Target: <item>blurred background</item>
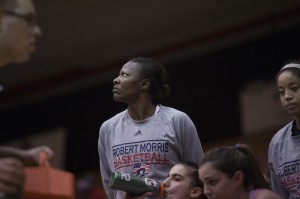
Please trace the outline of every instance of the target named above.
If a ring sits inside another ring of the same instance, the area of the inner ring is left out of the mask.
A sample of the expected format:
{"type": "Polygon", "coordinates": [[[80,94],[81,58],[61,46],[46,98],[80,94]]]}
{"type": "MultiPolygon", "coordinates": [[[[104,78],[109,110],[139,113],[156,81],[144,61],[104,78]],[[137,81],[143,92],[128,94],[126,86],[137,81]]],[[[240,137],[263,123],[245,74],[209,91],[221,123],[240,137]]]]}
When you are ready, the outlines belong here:
{"type": "Polygon", "coordinates": [[[0,143],[25,148],[42,144],[46,144],[52,147],[56,154],[53,166],[74,172],[80,179],[87,179],[90,183],[100,180],[97,146],[98,133],[101,123],[127,107],[112,100],[112,81],[117,75],[123,64],[130,58],[138,56],[150,57],[161,61],[168,69],[171,77],[170,81],[173,91],[163,104],[186,112],[194,122],[205,150],[215,146],[245,142],[254,146],[263,170],[267,173],[266,152],[271,136],[292,118],[281,108],[274,80],[276,73],[287,61],[300,58],[300,0],[283,0],[240,1],[236,0],[218,1],[201,1],[197,0],[181,1],[175,0],[153,1],[130,0],[124,1],[76,0],[53,1],[49,0],[35,1],[38,18],[43,34],[38,43],[37,51],[28,63],[6,66],[0,70],[0,83],[4,90],[0,94],[0,143]]]}

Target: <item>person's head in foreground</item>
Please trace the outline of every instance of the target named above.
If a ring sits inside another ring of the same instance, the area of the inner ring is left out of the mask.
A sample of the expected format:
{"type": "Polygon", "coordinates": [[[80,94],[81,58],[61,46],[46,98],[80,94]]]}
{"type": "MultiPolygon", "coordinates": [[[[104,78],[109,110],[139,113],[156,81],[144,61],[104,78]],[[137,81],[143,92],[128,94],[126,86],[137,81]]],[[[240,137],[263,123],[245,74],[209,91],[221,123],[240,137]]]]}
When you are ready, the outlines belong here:
{"type": "Polygon", "coordinates": [[[186,162],[179,163],[173,166],[169,173],[168,178],[163,182],[164,186],[164,199],[203,199],[207,198],[203,195],[203,183],[200,181],[198,171],[199,167],[196,163],[192,162],[184,161],[186,162]]]}
{"type": "Polygon", "coordinates": [[[0,67],[12,63],[22,63],[27,61],[30,59],[31,53],[35,52],[37,38],[41,36],[41,30],[36,21],[36,12],[33,0],[0,0],[0,13],[1,17],[0,28],[0,67]]]}
{"type": "MultiPolygon", "coordinates": [[[[163,184],[164,190],[162,195],[157,198],[159,199],[206,199],[206,197],[203,193],[203,183],[200,181],[198,171],[199,167],[195,162],[185,161],[174,165],[169,172],[168,177],[164,180],[163,184]]],[[[151,197],[152,193],[148,192],[138,196],[133,196],[128,193],[125,193],[124,198],[127,199],[143,199],[147,197],[151,197]]]]}
{"type": "Polygon", "coordinates": [[[238,144],[234,146],[222,147],[213,149],[205,154],[199,168],[199,176],[204,185],[204,194],[210,199],[253,199],[268,198],[279,199],[280,197],[269,189],[269,185],[263,175],[252,151],[247,145],[238,144]]]}

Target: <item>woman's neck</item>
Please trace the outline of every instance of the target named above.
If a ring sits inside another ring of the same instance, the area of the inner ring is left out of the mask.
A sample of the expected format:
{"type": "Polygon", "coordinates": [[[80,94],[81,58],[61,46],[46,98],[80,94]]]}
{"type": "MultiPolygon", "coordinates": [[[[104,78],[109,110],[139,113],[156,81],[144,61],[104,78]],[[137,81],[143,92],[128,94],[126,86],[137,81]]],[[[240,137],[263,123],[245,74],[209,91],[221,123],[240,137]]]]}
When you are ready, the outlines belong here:
{"type": "Polygon", "coordinates": [[[133,120],[141,121],[151,117],[155,114],[156,106],[157,105],[151,104],[141,104],[143,105],[136,106],[132,105],[128,107],[128,112],[130,116],[133,120]]]}

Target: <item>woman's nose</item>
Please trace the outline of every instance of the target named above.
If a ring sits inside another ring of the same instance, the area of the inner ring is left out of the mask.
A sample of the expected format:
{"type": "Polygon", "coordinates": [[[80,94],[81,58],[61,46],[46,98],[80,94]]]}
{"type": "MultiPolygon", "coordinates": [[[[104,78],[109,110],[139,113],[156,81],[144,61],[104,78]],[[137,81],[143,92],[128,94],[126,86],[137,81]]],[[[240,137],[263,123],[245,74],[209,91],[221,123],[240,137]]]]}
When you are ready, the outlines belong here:
{"type": "Polygon", "coordinates": [[[203,194],[205,195],[209,195],[211,193],[209,189],[205,186],[204,187],[203,194]]]}
{"type": "Polygon", "coordinates": [[[290,92],[286,91],[284,94],[284,98],[287,99],[291,98],[291,96],[290,92]]]}
{"type": "Polygon", "coordinates": [[[36,23],[33,27],[33,33],[36,37],[40,37],[42,35],[42,31],[39,25],[37,24],[36,23]]]}
{"type": "Polygon", "coordinates": [[[166,187],[169,186],[169,178],[168,178],[163,181],[163,185],[166,187]]]}
{"type": "Polygon", "coordinates": [[[115,84],[119,83],[118,82],[118,77],[114,79],[113,82],[115,84]]]}

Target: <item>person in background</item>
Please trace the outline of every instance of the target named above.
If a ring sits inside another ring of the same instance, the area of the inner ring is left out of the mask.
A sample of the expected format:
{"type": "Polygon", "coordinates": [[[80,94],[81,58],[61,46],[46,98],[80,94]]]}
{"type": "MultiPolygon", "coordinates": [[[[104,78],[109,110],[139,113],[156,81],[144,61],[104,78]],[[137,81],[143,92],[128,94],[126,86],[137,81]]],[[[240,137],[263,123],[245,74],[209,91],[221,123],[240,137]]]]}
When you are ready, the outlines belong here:
{"type": "Polygon", "coordinates": [[[300,146],[300,61],[292,61],[282,67],[276,76],[277,86],[280,99],[282,106],[288,113],[294,117],[294,120],[290,122],[279,130],[272,138],[269,145],[268,158],[268,162],[270,173],[271,188],[285,199],[300,198],[300,178],[299,180],[300,172],[300,152],[299,154],[300,146]]]}
{"type": "MultiPolygon", "coordinates": [[[[0,69],[5,66],[12,63],[22,63],[28,61],[30,58],[31,53],[35,52],[35,46],[37,38],[41,35],[41,30],[36,21],[36,13],[33,0],[0,0],[0,69]]],[[[39,152],[45,152],[49,160],[53,158],[53,151],[47,146],[39,146],[28,150],[24,150],[11,147],[0,146],[0,194],[13,194],[20,190],[23,185],[25,176],[24,171],[24,166],[36,166],[39,164],[38,159],[39,152]]]]}
{"type": "Polygon", "coordinates": [[[269,189],[269,185],[263,175],[257,162],[252,150],[249,146],[241,144],[234,145],[236,146],[219,147],[206,152],[199,168],[199,176],[204,185],[204,193],[208,199],[221,199],[225,198],[232,199],[282,199],[279,195],[269,189]]]}
{"type": "MultiPolygon", "coordinates": [[[[200,181],[198,171],[198,164],[189,161],[185,161],[177,164],[172,167],[169,173],[167,178],[163,181],[164,188],[164,192],[161,198],[166,199],[206,199],[206,197],[203,193],[203,183],[200,181]]],[[[147,192],[142,195],[133,197],[129,193],[125,193],[124,199],[143,199],[148,196],[151,196],[152,192],[147,192]]]]}
{"type": "Polygon", "coordinates": [[[122,198],[123,192],[114,190],[109,187],[109,177],[113,171],[118,171],[143,177],[151,178],[157,181],[163,181],[174,164],[186,161],[192,161],[199,164],[203,156],[203,151],[197,131],[194,124],[187,114],[173,108],[161,105],[159,101],[169,95],[170,91],[170,87],[167,82],[168,73],[164,66],[156,60],[144,57],[136,57],[126,62],[120,71],[118,77],[113,80],[113,97],[115,101],[126,103],[128,105],[127,109],[117,114],[102,124],[99,131],[98,148],[100,164],[100,169],[104,187],[109,199],[118,199],[122,198]]]}

